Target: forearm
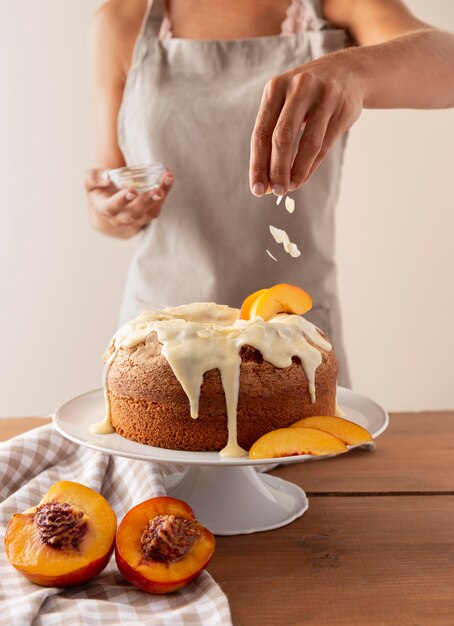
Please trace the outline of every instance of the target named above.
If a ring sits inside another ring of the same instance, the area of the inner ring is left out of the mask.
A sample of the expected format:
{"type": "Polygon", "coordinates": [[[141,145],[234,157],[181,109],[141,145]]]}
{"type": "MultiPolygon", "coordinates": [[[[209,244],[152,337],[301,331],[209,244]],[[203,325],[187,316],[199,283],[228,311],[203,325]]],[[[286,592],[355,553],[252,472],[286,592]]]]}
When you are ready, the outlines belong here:
{"type": "Polygon", "coordinates": [[[335,54],[339,56],[339,61],[356,75],[361,84],[364,95],[364,108],[446,108],[454,106],[454,35],[434,28],[426,28],[407,33],[385,42],[374,45],[350,48],[335,54]]]}

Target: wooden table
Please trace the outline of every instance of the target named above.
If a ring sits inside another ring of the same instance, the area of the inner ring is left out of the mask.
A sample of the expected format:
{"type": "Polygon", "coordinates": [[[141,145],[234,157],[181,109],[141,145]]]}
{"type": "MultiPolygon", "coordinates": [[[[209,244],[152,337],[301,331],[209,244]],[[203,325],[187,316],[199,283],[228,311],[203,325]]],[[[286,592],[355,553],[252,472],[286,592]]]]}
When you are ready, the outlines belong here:
{"type": "MultiPolygon", "coordinates": [[[[235,626],[454,626],[454,412],[393,414],[387,432],[380,438],[375,452],[357,451],[326,461],[288,466],[274,470],[273,474],[292,481],[305,489],[310,498],[309,510],[301,518],[281,529],[256,534],[217,538],[217,550],[209,570],[228,596],[235,626]]],[[[0,438],[5,438],[44,422],[29,419],[0,421],[0,438]]]]}

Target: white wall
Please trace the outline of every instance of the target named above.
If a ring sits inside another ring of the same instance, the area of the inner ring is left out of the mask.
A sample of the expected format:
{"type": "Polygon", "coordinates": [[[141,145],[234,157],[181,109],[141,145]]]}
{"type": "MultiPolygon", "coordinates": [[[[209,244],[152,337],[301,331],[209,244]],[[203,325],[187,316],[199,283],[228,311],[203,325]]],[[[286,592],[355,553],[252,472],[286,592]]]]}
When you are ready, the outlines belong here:
{"type": "Polygon", "coordinates": [[[69,0],[0,0],[0,73],[3,87],[0,98],[0,175],[2,227],[0,231],[0,326],[2,330],[0,372],[0,416],[11,416],[49,414],[60,403],[74,395],[99,386],[102,353],[116,327],[119,304],[128,261],[134,244],[106,238],[94,232],[87,222],[82,182],[85,169],[93,164],[93,122],[87,75],[86,34],[89,17],[99,3],[95,0],[76,2],[69,0]]]}
{"type": "MultiPolygon", "coordinates": [[[[338,250],[341,296],[346,339],[355,389],[382,402],[391,410],[413,410],[454,408],[454,340],[453,323],[454,301],[454,109],[440,111],[365,111],[350,134],[338,213],[338,250]]],[[[411,0],[406,3],[417,16],[430,23],[454,31],[454,3],[449,0],[411,0]]]]}
{"type": "MultiPolygon", "coordinates": [[[[82,184],[83,171],[93,163],[93,124],[88,89],[85,57],[87,21],[99,2],[91,0],[76,3],[69,0],[0,0],[0,74],[3,80],[0,101],[0,179],[1,199],[0,258],[0,416],[46,415],[67,398],[100,385],[101,354],[115,328],[125,274],[134,243],[108,239],[92,231],[87,222],[82,184]]],[[[452,329],[454,248],[454,174],[453,170],[454,110],[438,112],[366,111],[351,134],[338,215],[339,234],[338,253],[346,336],[355,388],[385,404],[389,410],[454,408],[453,364],[454,336],[452,329]]],[[[411,0],[410,5],[424,19],[454,30],[454,4],[449,0],[411,0]]]]}

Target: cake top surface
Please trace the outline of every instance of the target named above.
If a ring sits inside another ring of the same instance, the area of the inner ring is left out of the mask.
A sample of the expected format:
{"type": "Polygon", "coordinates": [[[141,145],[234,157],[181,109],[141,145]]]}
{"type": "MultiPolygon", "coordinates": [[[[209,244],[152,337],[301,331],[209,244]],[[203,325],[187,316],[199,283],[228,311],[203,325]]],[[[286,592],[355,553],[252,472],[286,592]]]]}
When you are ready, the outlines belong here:
{"type": "MultiPolygon", "coordinates": [[[[262,352],[263,358],[285,345],[294,347],[298,339],[308,340],[318,348],[325,351],[331,351],[331,345],[321,334],[315,325],[299,315],[280,313],[266,322],[258,316],[248,320],[239,319],[240,310],[229,306],[203,302],[165,308],[157,311],[144,311],[137,317],[120,327],[112,339],[111,345],[115,350],[123,346],[132,348],[145,341],[149,334],[156,332],[161,343],[161,337],[167,341],[173,336],[178,336],[179,340],[195,336],[202,340],[223,336],[235,342],[237,346],[250,345],[262,352]]],[[[275,366],[286,368],[289,364],[275,366]]],[[[291,356],[298,356],[295,352],[291,356]]]]}

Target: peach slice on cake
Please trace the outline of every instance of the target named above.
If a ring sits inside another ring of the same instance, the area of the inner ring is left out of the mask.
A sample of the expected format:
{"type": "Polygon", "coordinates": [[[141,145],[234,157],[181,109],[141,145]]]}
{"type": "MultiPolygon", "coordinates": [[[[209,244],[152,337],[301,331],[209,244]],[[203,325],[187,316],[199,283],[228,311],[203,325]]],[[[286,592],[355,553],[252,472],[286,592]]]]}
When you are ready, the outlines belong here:
{"type": "Polygon", "coordinates": [[[243,302],[241,308],[240,315],[240,319],[246,320],[250,319],[250,312],[251,308],[257,297],[263,294],[268,289],[262,289],[253,293],[246,298],[243,302]]]}
{"type": "Polygon", "coordinates": [[[284,428],[271,431],[260,438],[254,443],[249,452],[249,458],[254,459],[276,458],[288,456],[305,455],[319,456],[343,453],[349,450],[342,441],[333,435],[314,428],[284,428]]]}
{"type": "Polygon", "coordinates": [[[209,563],[213,555],[215,547],[215,540],[211,532],[197,521],[191,508],[183,501],[170,497],[163,496],[150,499],[136,506],[127,513],[118,529],[115,548],[115,555],[119,570],[130,583],[147,592],[159,594],[173,592],[185,586],[202,573],[209,563]]]}
{"type": "Polygon", "coordinates": [[[266,321],[279,313],[286,313],[302,315],[312,308],[312,297],[305,291],[299,287],[285,283],[276,285],[268,289],[258,291],[246,298],[243,304],[240,315],[241,319],[249,319],[255,316],[259,316],[266,321]]]}
{"type": "Polygon", "coordinates": [[[266,321],[279,313],[287,313],[301,315],[312,309],[312,298],[306,291],[296,286],[288,284],[279,284],[266,290],[265,293],[259,295],[252,304],[249,317],[260,316],[266,321]]]}
{"type": "Polygon", "coordinates": [[[102,571],[107,564],[113,551],[116,528],[116,516],[107,501],[98,493],[83,485],[68,481],[61,481],[54,484],[38,505],[20,514],[14,514],[7,527],[5,537],[5,552],[11,564],[31,582],[44,586],[66,587],[84,583],[102,571]]]}
{"type": "Polygon", "coordinates": [[[335,416],[310,416],[302,419],[291,425],[291,428],[295,428],[308,427],[320,430],[331,434],[337,437],[345,444],[351,446],[359,445],[373,441],[371,434],[366,429],[355,423],[346,419],[335,416]]]}

